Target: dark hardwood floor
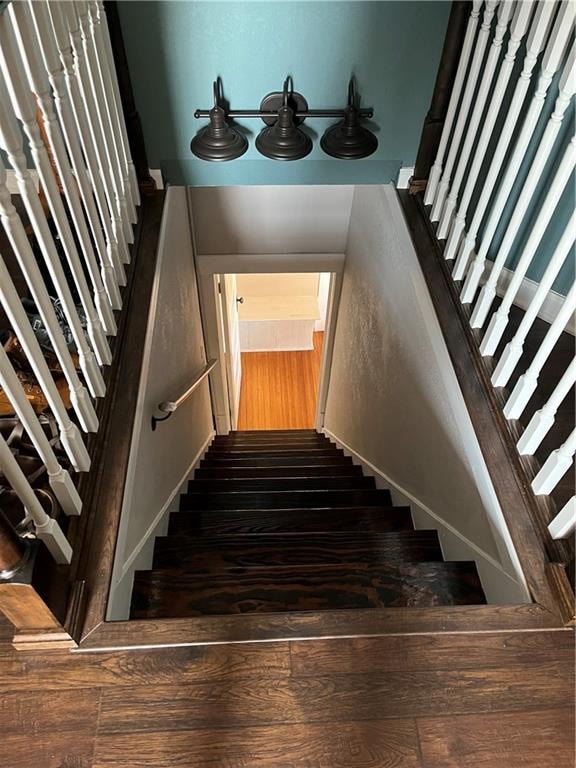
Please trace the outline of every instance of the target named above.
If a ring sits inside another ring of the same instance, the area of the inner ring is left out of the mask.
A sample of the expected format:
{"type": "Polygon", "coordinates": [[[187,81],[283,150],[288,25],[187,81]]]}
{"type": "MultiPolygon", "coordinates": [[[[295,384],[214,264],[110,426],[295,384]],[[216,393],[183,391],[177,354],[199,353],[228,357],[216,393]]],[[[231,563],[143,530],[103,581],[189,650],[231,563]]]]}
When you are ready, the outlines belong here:
{"type": "Polygon", "coordinates": [[[462,634],[445,634],[226,645],[98,653],[16,653],[9,647],[7,627],[0,623],[1,765],[5,768],[515,768],[574,768],[574,663],[572,630],[462,634]]]}

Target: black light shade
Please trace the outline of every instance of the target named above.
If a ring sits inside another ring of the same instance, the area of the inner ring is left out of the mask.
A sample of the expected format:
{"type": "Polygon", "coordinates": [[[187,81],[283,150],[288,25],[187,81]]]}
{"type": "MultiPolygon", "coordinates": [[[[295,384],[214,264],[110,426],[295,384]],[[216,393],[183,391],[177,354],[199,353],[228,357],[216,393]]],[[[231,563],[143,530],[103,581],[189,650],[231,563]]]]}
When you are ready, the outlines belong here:
{"type": "Polygon", "coordinates": [[[210,124],[199,131],[192,140],[190,147],[193,154],[201,159],[208,161],[226,161],[233,160],[243,155],[248,150],[248,143],[246,138],[230,127],[226,121],[226,114],[223,108],[219,106],[219,100],[220,80],[214,82],[214,106],[210,111],[210,124]]]}
{"type": "Polygon", "coordinates": [[[283,93],[283,104],[278,111],[278,119],[273,125],[263,129],[257,138],[255,144],[258,151],[263,155],[271,159],[285,161],[297,160],[306,157],[311,151],[313,146],[311,138],[297,127],[294,120],[294,112],[288,105],[288,88],[292,78],[287,78],[284,84],[283,93]]]}
{"type": "Polygon", "coordinates": [[[344,120],[326,130],[321,140],[321,148],[326,154],[339,159],[360,159],[369,156],[375,152],[378,146],[378,140],[373,133],[359,124],[358,110],[355,104],[355,93],[354,82],[352,79],[349,85],[349,96],[348,105],[345,110],[344,120]]]}

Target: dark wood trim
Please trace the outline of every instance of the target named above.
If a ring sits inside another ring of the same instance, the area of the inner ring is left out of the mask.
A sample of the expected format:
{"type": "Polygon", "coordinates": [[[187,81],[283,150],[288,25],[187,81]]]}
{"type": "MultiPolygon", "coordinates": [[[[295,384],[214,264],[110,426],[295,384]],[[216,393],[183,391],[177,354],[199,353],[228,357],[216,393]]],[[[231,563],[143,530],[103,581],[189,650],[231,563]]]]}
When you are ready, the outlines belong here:
{"type": "Polygon", "coordinates": [[[547,541],[548,533],[539,523],[540,515],[537,502],[510,433],[498,399],[490,381],[490,374],[481,355],[439,244],[428,218],[421,194],[412,195],[404,190],[398,190],[399,197],[418,258],[429,289],[452,362],[490,475],[533,599],[556,615],[563,624],[573,619],[573,609],[566,612],[573,601],[573,595],[565,570],[551,564],[548,554],[551,544],[547,541]]]}
{"type": "Polygon", "coordinates": [[[460,56],[468,20],[473,3],[459,0],[452,3],[447,29],[430,107],[424,121],[413,177],[411,181],[411,191],[416,192],[424,190],[438,149],[460,56]]]}
{"type": "Polygon", "coordinates": [[[83,513],[78,519],[72,540],[74,556],[71,568],[72,587],[68,601],[68,612],[65,625],[70,634],[77,640],[88,634],[103,621],[105,617],[134,423],[150,300],[153,287],[164,198],[164,192],[157,191],[143,197],[140,222],[132,252],[128,284],[123,297],[123,306],[116,341],[114,359],[107,378],[107,393],[99,411],[100,426],[91,451],[93,469],[82,480],[83,513]]]}
{"type": "Polygon", "coordinates": [[[81,642],[79,651],[91,651],[120,648],[255,642],[344,637],[359,637],[459,632],[529,630],[559,627],[555,615],[534,604],[500,606],[445,606],[429,608],[393,608],[378,610],[334,610],[279,614],[248,614],[198,617],[182,619],[159,619],[137,620],[102,623],[92,634],[81,642]]]}
{"type": "Polygon", "coordinates": [[[118,3],[114,0],[105,0],[104,5],[111,41],[116,70],[132,158],[135,168],[139,186],[142,192],[146,192],[156,189],[156,184],[149,172],[149,166],[141,120],[136,107],[118,10],[118,3]]]}

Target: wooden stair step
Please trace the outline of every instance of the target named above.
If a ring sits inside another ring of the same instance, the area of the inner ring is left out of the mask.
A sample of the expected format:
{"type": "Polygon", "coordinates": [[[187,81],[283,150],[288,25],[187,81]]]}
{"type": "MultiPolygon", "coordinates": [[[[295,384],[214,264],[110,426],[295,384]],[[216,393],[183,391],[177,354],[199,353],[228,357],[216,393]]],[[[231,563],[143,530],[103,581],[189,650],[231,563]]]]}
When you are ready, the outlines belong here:
{"type": "Polygon", "coordinates": [[[286,509],[318,508],[323,507],[330,508],[360,506],[391,506],[391,496],[389,490],[373,489],[344,489],[340,490],[300,490],[274,491],[188,492],[180,497],[180,510],[194,509],[227,509],[231,510],[266,509],[274,508],[286,509]]]}
{"type": "Polygon", "coordinates": [[[270,430],[263,429],[259,430],[234,430],[229,433],[230,436],[249,436],[253,435],[258,436],[264,436],[275,435],[279,436],[306,435],[317,435],[322,434],[313,429],[286,429],[270,430]]]}
{"type": "Polygon", "coordinates": [[[375,488],[375,482],[373,477],[356,476],[351,477],[329,476],[328,477],[244,478],[197,478],[188,482],[188,493],[209,493],[214,492],[223,493],[259,491],[283,491],[368,489],[375,488]]]}
{"type": "Polygon", "coordinates": [[[341,454],[323,456],[319,456],[303,453],[295,455],[279,455],[273,456],[265,455],[239,458],[227,456],[207,455],[200,461],[200,467],[255,467],[296,466],[352,466],[352,459],[341,454]]]}
{"type": "Polygon", "coordinates": [[[364,508],[358,507],[331,509],[316,509],[312,508],[285,510],[266,509],[256,510],[199,510],[171,513],[169,520],[168,535],[214,535],[224,533],[273,533],[290,532],[373,531],[377,532],[414,530],[409,507],[382,506],[364,508]]]}
{"type": "Polygon", "coordinates": [[[324,477],[357,477],[362,476],[362,467],[355,465],[344,465],[336,468],[333,466],[313,465],[311,466],[282,466],[260,467],[219,467],[203,466],[195,470],[195,479],[221,478],[225,479],[260,478],[301,478],[324,477]]]}
{"type": "Polygon", "coordinates": [[[245,444],[236,446],[210,446],[207,452],[208,455],[217,456],[225,455],[232,457],[236,456],[239,457],[268,455],[273,456],[308,454],[316,456],[325,455],[343,455],[343,452],[335,446],[331,444],[317,445],[319,444],[309,445],[282,443],[279,442],[262,447],[254,446],[245,444]]]}
{"type": "Polygon", "coordinates": [[[327,566],[301,566],[270,568],[247,568],[197,574],[173,569],[135,572],[131,618],[162,618],[226,614],[343,609],[377,609],[387,607],[428,607],[442,605],[485,604],[485,599],[474,562],[407,563],[358,564],[353,567],[327,566]]]}
{"type": "Polygon", "coordinates": [[[230,567],[253,567],[355,563],[402,562],[423,562],[442,561],[442,554],[436,530],[381,532],[354,532],[260,534],[239,534],[195,537],[177,536],[158,537],[155,544],[153,569],[224,569],[230,567]]]}
{"type": "Polygon", "coordinates": [[[317,433],[312,435],[292,435],[288,434],[284,435],[271,434],[253,435],[245,435],[241,433],[226,435],[218,435],[214,437],[211,445],[230,445],[247,444],[266,445],[270,443],[282,443],[280,444],[296,443],[305,445],[326,444],[331,444],[330,440],[326,436],[317,433]]]}

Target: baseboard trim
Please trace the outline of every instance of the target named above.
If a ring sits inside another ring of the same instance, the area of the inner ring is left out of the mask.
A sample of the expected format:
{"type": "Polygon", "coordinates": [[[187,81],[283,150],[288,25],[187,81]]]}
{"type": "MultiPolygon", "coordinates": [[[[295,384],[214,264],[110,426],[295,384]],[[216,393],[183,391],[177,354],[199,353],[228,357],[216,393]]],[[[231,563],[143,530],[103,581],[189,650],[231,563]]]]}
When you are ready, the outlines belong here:
{"type": "Polygon", "coordinates": [[[400,505],[407,505],[411,507],[413,520],[417,529],[434,528],[438,530],[443,553],[447,560],[475,560],[489,604],[510,604],[530,600],[528,590],[511,576],[496,559],[462,534],[420,500],[347,444],[327,428],[323,428],[322,432],[367,472],[375,477],[377,487],[387,488],[391,491],[394,503],[400,505]]]}
{"type": "MultiPolygon", "coordinates": [[[[552,323],[564,301],[565,297],[550,289],[538,313],[538,317],[548,323],[552,323]]],[[[527,310],[539,285],[537,282],[525,277],[522,282],[514,300],[514,304],[522,309],[527,310]]],[[[504,267],[500,276],[496,291],[499,297],[503,297],[506,292],[515,272],[504,267]]],[[[576,336],[576,317],[574,314],[564,330],[576,336]]],[[[485,271],[480,284],[485,284],[493,267],[493,262],[487,259],[485,271]]]]}

